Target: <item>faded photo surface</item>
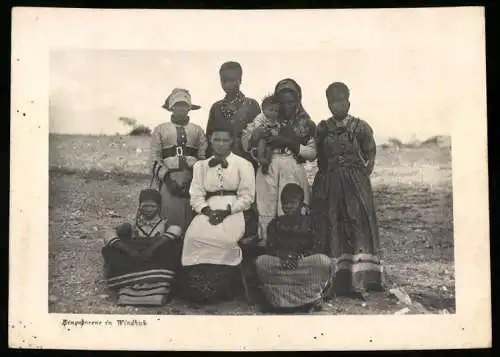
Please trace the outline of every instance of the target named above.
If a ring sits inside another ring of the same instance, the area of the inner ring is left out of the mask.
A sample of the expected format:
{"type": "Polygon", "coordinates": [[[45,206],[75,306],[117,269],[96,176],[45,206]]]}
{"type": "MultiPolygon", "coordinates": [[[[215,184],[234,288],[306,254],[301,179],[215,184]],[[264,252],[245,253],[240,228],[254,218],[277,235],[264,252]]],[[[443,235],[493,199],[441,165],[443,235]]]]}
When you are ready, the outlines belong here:
{"type": "Polygon", "coordinates": [[[18,8],[13,13],[11,236],[9,335],[11,346],[55,348],[161,350],[302,350],[485,347],[491,343],[489,286],[484,31],[482,8],[290,11],[128,11],[18,8]],[[180,26],[185,29],[181,37],[171,33],[180,26]],[[37,30],[35,38],[26,35],[37,30]]]}

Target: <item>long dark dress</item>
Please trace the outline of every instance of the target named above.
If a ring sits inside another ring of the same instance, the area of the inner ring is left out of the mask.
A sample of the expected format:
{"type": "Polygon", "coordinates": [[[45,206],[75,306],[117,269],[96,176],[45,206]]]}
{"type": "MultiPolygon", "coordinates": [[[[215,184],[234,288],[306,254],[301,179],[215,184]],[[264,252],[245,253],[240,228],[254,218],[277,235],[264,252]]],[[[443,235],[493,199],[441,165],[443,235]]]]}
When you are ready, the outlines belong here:
{"type": "Polygon", "coordinates": [[[362,120],[349,116],[342,123],[331,118],[319,123],[317,130],[318,166],[319,170],[314,180],[311,211],[315,219],[317,234],[325,243],[325,253],[335,260],[336,266],[334,289],[337,293],[348,293],[382,289],[382,270],[379,259],[379,234],[370,178],[376,154],[376,148],[371,127],[362,120]]]}

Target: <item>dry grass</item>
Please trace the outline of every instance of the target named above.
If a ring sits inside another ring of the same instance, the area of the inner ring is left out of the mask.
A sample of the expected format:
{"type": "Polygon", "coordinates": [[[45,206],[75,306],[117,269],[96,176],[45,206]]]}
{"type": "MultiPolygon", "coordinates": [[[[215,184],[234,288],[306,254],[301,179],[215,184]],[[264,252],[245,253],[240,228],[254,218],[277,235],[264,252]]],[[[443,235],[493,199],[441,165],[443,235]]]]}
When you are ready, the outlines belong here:
{"type": "MultiPolygon", "coordinates": [[[[112,136],[76,136],[52,135],[50,139],[50,224],[49,311],[73,313],[212,314],[258,314],[256,306],[248,305],[242,296],[231,302],[209,306],[187,305],[178,299],[161,308],[147,308],[119,307],[115,305],[102,284],[101,231],[134,216],[139,192],[148,182],[148,171],[149,139],[144,137],[112,136]]],[[[372,178],[377,206],[381,237],[381,245],[387,285],[404,287],[413,299],[419,301],[432,311],[444,308],[454,312],[453,222],[452,218],[451,161],[449,150],[424,148],[418,149],[379,149],[376,168],[372,178]]],[[[376,314],[392,313],[402,307],[383,293],[374,296],[362,306],[362,302],[348,299],[338,299],[332,302],[332,306],[320,314],[376,314]]],[[[308,168],[312,179],[315,172],[314,164],[308,168]]]]}

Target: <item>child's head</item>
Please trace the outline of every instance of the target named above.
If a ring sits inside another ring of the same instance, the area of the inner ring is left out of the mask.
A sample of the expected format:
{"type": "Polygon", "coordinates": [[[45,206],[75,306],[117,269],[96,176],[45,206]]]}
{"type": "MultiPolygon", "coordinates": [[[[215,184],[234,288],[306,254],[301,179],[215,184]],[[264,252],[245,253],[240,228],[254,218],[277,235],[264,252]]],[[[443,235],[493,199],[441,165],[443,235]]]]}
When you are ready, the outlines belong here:
{"type": "Polygon", "coordinates": [[[301,186],[293,183],[290,183],[285,185],[281,193],[281,203],[284,215],[292,215],[296,214],[300,212],[303,204],[304,198],[304,192],[301,186]]]}
{"type": "Polygon", "coordinates": [[[221,67],[219,71],[221,85],[225,93],[230,95],[238,92],[241,84],[242,76],[242,68],[240,64],[236,62],[225,62],[221,67]]]}
{"type": "Polygon", "coordinates": [[[279,112],[280,105],[275,95],[268,95],[263,99],[261,104],[262,110],[264,114],[268,119],[275,120],[277,119],[279,112]]]}
{"type": "Polygon", "coordinates": [[[326,95],[328,103],[329,108],[334,117],[334,118],[342,120],[346,117],[348,113],[350,108],[350,104],[349,100],[350,92],[348,88],[344,83],[340,82],[334,82],[327,87],[326,91],[326,95]]]}
{"type": "Polygon", "coordinates": [[[145,219],[151,219],[155,217],[159,213],[160,209],[161,201],[161,195],[159,191],[152,189],[145,189],[140,192],[139,199],[139,208],[140,212],[145,219]]]}

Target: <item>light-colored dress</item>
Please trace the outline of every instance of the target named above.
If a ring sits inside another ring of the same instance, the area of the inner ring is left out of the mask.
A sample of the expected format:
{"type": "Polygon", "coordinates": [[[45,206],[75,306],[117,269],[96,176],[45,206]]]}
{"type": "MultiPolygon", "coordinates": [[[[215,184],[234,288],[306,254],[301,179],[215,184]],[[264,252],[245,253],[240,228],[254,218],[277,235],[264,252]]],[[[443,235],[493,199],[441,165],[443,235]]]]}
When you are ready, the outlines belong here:
{"type": "Polygon", "coordinates": [[[235,154],[231,153],[226,159],[229,167],[224,168],[220,165],[209,167],[208,160],[198,161],[193,168],[193,180],[190,188],[191,202],[193,208],[198,214],[193,220],[188,228],[185,236],[182,257],[182,263],[184,267],[183,286],[183,298],[203,303],[213,302],[222,299],[230,299],[236,291],[235,279],[237,275],[238,267],[242,259],[242,252],[238,244],[245,231],[244,211],[248,209],[254,201],[255,195],[255,178],[253,166],[249,161],[235,154]],[[211,225],[207,216],[201,213],[202,208],[208,206],[212,209],[226,209],[229,203],[232,214],[225,218],[223,222],[217,225],[211,225]],[[224,195],[210,196],[207,200],[207,195],[221,190],[225,191],[224,195]]]}
{"type": "Polygon", "coordinates": [[[186,194],[180,196],[171,192],[164,180],[166,174],[171,172],[171,175],[184,175],[188,180],[191,176],[191,170],[195,162],[204,159],[208,143],[203,129],[199,126],[189,122],[183,125],[172,122],[167,122],[156,127],[153,132],[151,142],[151,163],[153,171],[153,186],[161,192],[162,198],[162,202],[161,213],[162,217],[168,217],[169,222],[179,226],[185,230],[194,216],[190,205],[188,193],[186,187],[186,194]]]}
{"type": "MultiPolygon", "coordinates": [[[[274,150],[269,167],[269,174],[263,174],[261,168],[257,169],[256,180],[256,204],[259,217],[259,234],[262,244],[265,244],[267,236],[267,228],[272,219],[283,214],[280,195],[284,186],[289,183],[294,183],[299,185],[304,189],[305,203],[309,205],[310,199],[311,189],[304,166],[306,160],[313,161],[316,156],[316,150],[314,138],[314,124],[306,113],[299,113],[294,120],[285,124],[293,129],[301,140],[299,155],[295,156],[289,149],[278,149],[274,150]]],[[[266,117],[263,115],[258,115],[254,121],[247,126],[242,137],[242,143],[244,148],[248,151],[252,150],[256,145],[259,140],[253,134],[257,128],[266,125],[266,117]]]]}
{"type": "Polygon", "coordinates": [[[242,211],[249,209],[255,198],[255,179],[253,166],[249,161],[235,154],[231,153],[226,159],[229,167],[223,168],[219,165],[210,168],[208,164],[209,160],[198,161],[193,168],[193,180],[190,188],[191,204],[197,215],[192,221],[185,234],[182,258],[182,265],[187,266],[201,264],[215,264],[236,266],[241,262],[242,254],[238,242],[243,236],[245,229],[245,223],[242,211]],[[225,219],[221,224],[211,225],[207,216],[200,213],[203,208],[208,206],[212,209],[226,209],[229,203],[232,214],[225,219]],[[236,191],[236,195],[222,195],[210,197],[207,201],[206,196],[208,192],[215,192],[221,190],[236,191]]]}

